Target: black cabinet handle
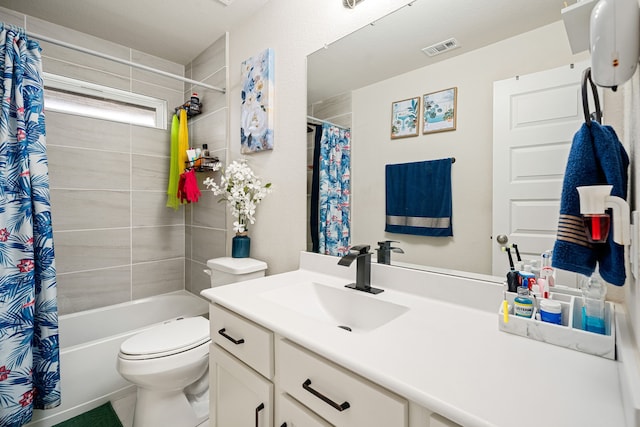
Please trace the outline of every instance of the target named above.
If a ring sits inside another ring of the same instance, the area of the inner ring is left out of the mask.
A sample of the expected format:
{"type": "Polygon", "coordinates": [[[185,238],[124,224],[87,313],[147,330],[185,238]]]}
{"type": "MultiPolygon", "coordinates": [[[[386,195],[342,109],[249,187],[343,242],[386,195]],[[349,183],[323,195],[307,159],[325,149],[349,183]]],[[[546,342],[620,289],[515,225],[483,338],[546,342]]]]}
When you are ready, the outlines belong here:
{"type": "Polygon", "coordinates": [[[349,408],[350,404],[346,401],[341,404],[338,404],[314,389],[310,387],[311,383],[311,379],[307,379],[302,385],[303,388],[309,392],[334,408],[339,411],[343,411],[349,408]]]}
{"type": "Polygon", "coordinates": [[[218,333],[232,342],[237,345],[241,344],[245,342],[244,339],[240,338],[242,339],[237,340],[225,333],[226,329],[224,328],[223,328],[219,330],[218,333]]]}
{"type": "Polygon", "coordinates": [[[287,427],[287,423],[285,422],[279,427],[287,427]]]}
{"type": "Polygon", "coordinates": [[[261,403],[255,410],[255,427],[259,427],[259,412],[265,408],[265,407],[264,403],[261,403]]]}

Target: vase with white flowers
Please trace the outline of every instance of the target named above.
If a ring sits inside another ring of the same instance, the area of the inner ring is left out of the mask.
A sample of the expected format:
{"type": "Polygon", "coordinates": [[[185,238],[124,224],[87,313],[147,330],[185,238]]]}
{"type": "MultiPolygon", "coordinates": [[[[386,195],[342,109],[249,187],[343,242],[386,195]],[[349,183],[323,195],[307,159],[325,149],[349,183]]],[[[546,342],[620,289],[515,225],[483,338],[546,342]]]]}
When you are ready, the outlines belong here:
{"type": "Polygon", "coordinates": [[[248,165],[245,159],[234,161],[225,168],[220,165],[214,168],[215,171],[220,170],[221,174],[219,185],[210,176],[203,181],[204,185],[216,195],[222,195],[218,202],[226,202],[234,219],[233,230],[237,233],[232,242],[232,258],[244,258],[249,257],[250,249],[250,239],[248,235],[248,226],[255,224],[255,215],[257,207],[267,194],[271,192],[271,183],[263,184],[261,180],[248,165]]]}

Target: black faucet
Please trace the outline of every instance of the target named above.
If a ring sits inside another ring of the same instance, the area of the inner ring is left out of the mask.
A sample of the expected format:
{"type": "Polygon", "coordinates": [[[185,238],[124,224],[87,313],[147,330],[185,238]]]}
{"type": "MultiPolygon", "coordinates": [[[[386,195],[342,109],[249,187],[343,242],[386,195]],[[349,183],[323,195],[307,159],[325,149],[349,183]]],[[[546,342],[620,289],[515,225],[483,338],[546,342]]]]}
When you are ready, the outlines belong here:
{"type": "Polygon", "coordinates": [[[393,241],[388,240],[384,241],[378,242],[379,247],[376,249],[377,253],[377,262],[383,264],[389,265],[391,262],[391,252],[404,253],[404,251],[400,248],[391,246],[392,243],[400,243],[397,241],[393,241]]]}
{"type": "Polygon", "coordinates": [[[369,252],[370,246],[368,245],[359,245],[350,247],[350,252],[339,260],[338,265],[349,266],[357,259],[357,273],[356,282],[345,286],[349,288],[374,294],[377,294],[384,291],[381,289],[370,287],[371,265],[371,253],[369,252]]]}

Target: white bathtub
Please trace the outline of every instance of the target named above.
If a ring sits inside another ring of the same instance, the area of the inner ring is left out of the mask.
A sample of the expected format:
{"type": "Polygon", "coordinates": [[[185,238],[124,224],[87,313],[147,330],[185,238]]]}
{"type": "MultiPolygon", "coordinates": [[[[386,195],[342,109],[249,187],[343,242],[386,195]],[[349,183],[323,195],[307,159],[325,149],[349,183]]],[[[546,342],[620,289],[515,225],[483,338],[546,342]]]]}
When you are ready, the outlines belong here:
{"type": "Polygon", "coordinates": [[[134,334],[165,321],[177,318],[204,315],[208,314],[208,303],[203,299],[186,291],[176,292],[86,311],[60,316],[59,324],[62,406],[48,410],[35,410],[32,421],[26,426],[31,427],[49,427],[100,405],[110,400],[114,400],[134,391],[134,387],[120,376],[116,369],[116,360],[121,343],[134,334]]]}

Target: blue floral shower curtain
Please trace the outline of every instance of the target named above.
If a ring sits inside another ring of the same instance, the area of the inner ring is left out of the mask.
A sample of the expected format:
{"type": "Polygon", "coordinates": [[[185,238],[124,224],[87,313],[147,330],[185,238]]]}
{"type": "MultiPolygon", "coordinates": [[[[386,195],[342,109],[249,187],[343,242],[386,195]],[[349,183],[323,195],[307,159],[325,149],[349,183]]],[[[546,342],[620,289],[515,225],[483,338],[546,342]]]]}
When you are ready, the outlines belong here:
{"type": "Polygon", "coordinates": [[[23,31],[0,23],[0,92],[2,96],[0,107],[0,427],[19,427],[31,420],[33,409],[46,409],[60,405],[58,327],[56,293],[56,281],[49,197],[49,185],[46,153],[42,71],[40,48],[37,42],[28,40],[23,31]]]}
{"type": "Polygon", "coordinates": [[[322,127],[322,137],[320,145],[319,202],[319,222],[320,228],[319,253],[337,256],[342,256],[348,254],[350,243],[350,145],[351,139],[350,130],[324,123],[322,127]]]}

